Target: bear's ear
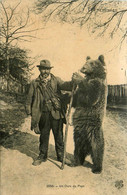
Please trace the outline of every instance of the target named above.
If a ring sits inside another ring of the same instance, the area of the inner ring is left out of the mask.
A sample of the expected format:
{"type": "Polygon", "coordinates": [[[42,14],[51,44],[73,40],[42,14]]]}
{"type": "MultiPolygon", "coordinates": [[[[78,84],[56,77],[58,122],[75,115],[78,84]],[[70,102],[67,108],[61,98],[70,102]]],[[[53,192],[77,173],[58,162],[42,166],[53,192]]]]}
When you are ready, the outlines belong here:
{"type": "Polygon", "coordinates": [[[87,56],[86,58],[86,62],[87,61],[92,58],[89,56],[87,56]]]}
{"type": "Polygon", "coordinates": [[[103,66],[105,64],[104,60],[104,56],[102,55],[101,54],[98,58],[99,62],[100,60],[102,64],[103,62],[103,66]]]}

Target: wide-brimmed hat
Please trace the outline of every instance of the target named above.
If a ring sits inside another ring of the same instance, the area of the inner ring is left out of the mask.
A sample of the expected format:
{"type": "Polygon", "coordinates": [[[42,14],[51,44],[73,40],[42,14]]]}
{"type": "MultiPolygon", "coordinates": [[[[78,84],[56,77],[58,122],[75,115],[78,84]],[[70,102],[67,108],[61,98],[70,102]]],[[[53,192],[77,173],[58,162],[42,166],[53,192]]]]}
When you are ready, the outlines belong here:
{"type": "Polygon", "coordinates": [[[49,69],[53,68],[53,66],[51,66],[51,64],[49,60],[41,60],[40,63],[41,64],[36,66],[43,69],[43,68],[46,69],[44,68],[49,69]]]}

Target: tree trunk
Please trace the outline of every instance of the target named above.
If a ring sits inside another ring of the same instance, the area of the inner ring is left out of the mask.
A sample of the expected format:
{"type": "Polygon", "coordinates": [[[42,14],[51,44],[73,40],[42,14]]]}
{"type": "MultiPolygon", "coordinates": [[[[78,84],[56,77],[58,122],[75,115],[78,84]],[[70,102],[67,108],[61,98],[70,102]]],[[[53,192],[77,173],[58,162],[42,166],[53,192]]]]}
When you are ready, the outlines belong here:
{"type": "Polygon", "coordinates": [[[8,44],[8,40],[6,40],[6,67],[7,81],[7,91],[11,90],[10,89],[10,68],[9,65],[10,67],[9,60],[9,55],[8,44]]]}
{"type": "Polygon", "coordinates": [[[7,55],[7,62],[6,60],[7,65],[6,63],[7,67],[7,91],[11,90],[10,89],[10,77],[9,64],[9,57],[7,55]]]}

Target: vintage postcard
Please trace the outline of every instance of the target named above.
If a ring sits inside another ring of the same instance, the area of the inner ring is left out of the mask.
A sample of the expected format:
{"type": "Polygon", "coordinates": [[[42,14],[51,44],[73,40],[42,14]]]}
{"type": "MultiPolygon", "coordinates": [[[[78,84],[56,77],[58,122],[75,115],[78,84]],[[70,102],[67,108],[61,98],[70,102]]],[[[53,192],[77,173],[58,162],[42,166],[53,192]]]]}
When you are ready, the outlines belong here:
{"type": "Polygon", "coordinates": [[[0,0],[0,108],[0,142],[1,146],[0,153],[1,157],[0,162],[0,195],[73,195],[77,194],[84,195],[127,195],[127,189],[127,90],[127,0],[118,0],[116,1],[106,0],[9,0],[0,0]]]}

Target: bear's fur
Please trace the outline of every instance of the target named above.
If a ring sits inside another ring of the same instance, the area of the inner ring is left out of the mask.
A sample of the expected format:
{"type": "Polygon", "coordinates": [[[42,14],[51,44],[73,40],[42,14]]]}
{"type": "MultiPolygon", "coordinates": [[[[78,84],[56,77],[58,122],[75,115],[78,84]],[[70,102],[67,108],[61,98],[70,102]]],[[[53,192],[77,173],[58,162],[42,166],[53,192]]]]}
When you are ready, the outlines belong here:
{"type": "Polygon", "coordinates": [[[74,141],[75,145],[74,154],[75,165],[83,165],[85,159],[87,155],[91,155],[91,157],[93,162],[93,166],[92,171],[95,173],[99,173],[102,171],[102,167],[104,148],[104,141],[102,125],[105,107],[106,93],[106,75],[104,58],[101,54],[101,56],[99,56],[97,60],[91,60],[90,57],[86,60],[86,62],[82,68],[81,68],[80,72],[83,73],[83,77],[79,76],[78,74],[78,78],[73,81],[78,85],[74,98],[73,106],[75,109],[75,111],[73,115],[74,135],[74,141]]]}

